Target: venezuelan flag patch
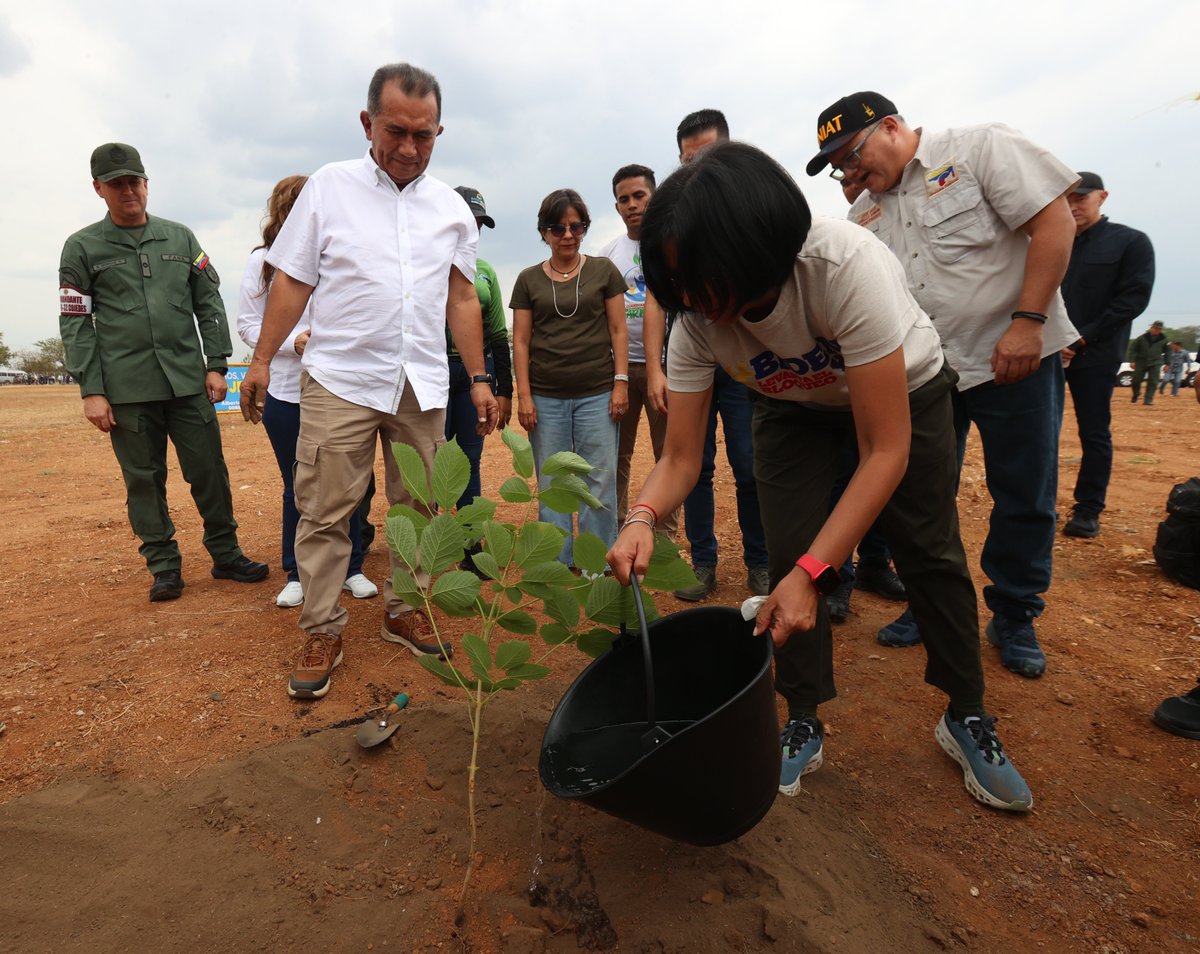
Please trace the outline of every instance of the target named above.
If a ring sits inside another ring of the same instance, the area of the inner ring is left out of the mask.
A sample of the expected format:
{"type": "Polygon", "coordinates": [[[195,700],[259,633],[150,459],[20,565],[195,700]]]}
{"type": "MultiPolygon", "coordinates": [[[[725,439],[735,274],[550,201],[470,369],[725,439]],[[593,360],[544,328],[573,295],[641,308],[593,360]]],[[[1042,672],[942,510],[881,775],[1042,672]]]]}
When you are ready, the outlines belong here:
{"type": "Polygon", "coordinates": [[[209,263],[209,257],[201,250],[199,254],[192,262],[192,266],[202,272],[209,263]]]}

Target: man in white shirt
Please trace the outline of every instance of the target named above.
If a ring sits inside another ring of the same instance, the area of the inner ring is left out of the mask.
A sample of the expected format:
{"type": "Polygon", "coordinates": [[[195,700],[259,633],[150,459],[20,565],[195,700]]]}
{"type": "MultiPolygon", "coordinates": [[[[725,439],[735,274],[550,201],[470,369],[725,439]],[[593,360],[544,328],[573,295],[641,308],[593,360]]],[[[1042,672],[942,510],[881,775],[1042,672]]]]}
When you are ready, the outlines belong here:
{"type": "MultiPolygon", "coordinates": [[[[655,173],[645,165],[632,164],[623,167],[614,174],[612,184],[616,208],[626,227],[626,232],[603,247],[598,254],[611,260],[626,280],[625,304],[629,351],[629,406],[620,424],[617,476],[617,522],[623,524],[627,511],[631,461],[637,440],[641,411],[645,408],[655,462],[661,457],[667,427],[666,376],[662,361],[664,317],[653,297],[647,295],[640,257],[640,234],[642,217],[655,189],[655,173]],[[644,336],[644,326],[653,329],[648,343],[644,336]],[[647,343],[656,353],[647,361],[647,343]]],[[[679,512],[678,508],[662,518],[658,525],[660,531],[673,540],[677,532],[679,512]]]]}
{"type": "Polygon", "coordinates": [[[1060,351],[1078,339],[1058,291],[1070,258],[1075,228],[1065,197],[1080,177],[1067,166],[1012,128],[996,123],[937,131],[909,128],[890,99],[866,90],[842,98],[818,116],[819,153],[806,166],[811,177],[830,164],[832,177],[866,188],[851,209],[850,218],[876,234],[902,262],[910,290],[939,332],[947,359],[959,378],[953,401],[960,461],[971,424],[979,430],[993,511],[980,563],[992,582],[983,592],[993,616],[986,633],[1008,669],[1030,679],[1043,675],[1046,663],[1032,624],[1044,609],[1043,593],[1049,588],[1055,535],[1058,446],[1064,396],[1064,379],[1060,351]]]}
{"type": "MultiPolygon", "coordinates": [[[[445,327],[448,323],[469,375],[481,434],[495,428],[498,412],[483,359],[481,315],[474,287],[477,231],[469,210],[451,187],[425,174],[441,124],[441,91],[434,76],[408,64],[392,64],[375,71],[360,119],[370,146],[365,158],[327,165],[311,176],[266,259],[276,268],[259,341],[242,385],[241,408],[248,421],[259,421],[269,379],[269,362],[308,304],[312,333],[304,351],[295,493],[301,516],[294,545],[305,601],[299,624],[307,636],[287,690],[293,698],[320,698],[328,692],[332,670],[342,661],[342,631],[348,615],[338,601],[351,547],[346,526],[373,473],[375,441],[383,441],[388,503],[415,504],[401,480],[389,445],[396,440],[415,447],[430,472],[435,449],[443,438],[448,388],[445,327]]],[[[382,636],[419,654],[444,654],[423,614],[400,601],[388,577],[382,636]]]]}

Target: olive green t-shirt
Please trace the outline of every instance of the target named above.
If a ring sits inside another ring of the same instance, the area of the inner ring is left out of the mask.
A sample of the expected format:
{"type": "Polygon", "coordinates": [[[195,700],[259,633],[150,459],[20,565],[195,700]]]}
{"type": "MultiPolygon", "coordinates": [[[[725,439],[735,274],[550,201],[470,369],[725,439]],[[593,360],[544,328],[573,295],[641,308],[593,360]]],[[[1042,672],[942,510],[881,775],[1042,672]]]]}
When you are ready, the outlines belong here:
{"type": "Polygon", "coordinates": [[[585,397],[612,390],[614,364],[605,306],[607,299],[624,296],[626,283],[609,258],[587,257],[578,276],[578,309],[576,305],[576,280],[552,283],[540,264],[523,269],[514,285],[509,307],[528,310],[532,312],[532,330],[529,352],[530,389],[535,394],[563,398],[585,397]]]}

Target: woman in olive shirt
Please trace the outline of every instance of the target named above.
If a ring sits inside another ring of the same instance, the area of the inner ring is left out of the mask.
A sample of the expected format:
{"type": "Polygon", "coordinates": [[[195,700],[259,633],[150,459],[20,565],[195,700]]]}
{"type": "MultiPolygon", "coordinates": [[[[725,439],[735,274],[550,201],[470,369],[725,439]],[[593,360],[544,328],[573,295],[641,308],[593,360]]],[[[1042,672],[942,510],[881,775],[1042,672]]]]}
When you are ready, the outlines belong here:
{"type": "MultiPolygon", "coordinates": [[[[628,406],[627,380],[628,364],[623,277],[608,259],[583,256],[579,246],[591,223],[587,208],[577,191],[562,188],[545,197],[539,210],[537,229],[550,251],[550,258],[521,272],[512,290],[514,369],[517,380],[518,420],[529,434],[538,470],[539,488],[550,483],[541,470],[546,460],[557,451],[574,450],[594,467],[584,480],[606,509],[582,508],[579,517],[579,530],[593,533],[610,546],[615,539],[617,441],[619,423],[628,406]]],[[[572,517],[539,505],[540,519],[572,532],[572,517]]],[[[570,566],[573,560],[573,539],[568,535],[558,559],[570,566]]]]}

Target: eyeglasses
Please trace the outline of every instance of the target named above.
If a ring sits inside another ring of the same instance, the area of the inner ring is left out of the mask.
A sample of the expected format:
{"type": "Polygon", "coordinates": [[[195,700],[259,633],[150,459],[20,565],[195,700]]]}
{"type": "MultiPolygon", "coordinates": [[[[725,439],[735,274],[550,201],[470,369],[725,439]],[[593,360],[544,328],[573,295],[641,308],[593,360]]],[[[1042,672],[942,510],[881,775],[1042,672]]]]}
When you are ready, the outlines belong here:
{"type": "Polygon", "coordinates": [[[878,121],[860,142],[853,149],[848,152],[839,165],[833,167],[829,173],[830,177],[839,182],[845,179],[847,165],[852,169],[858,167],[861,161],[860,152],[870,138],[881,127],[878,121]]]}
{"type": "Polygon", "coordinates": [[[563,237],[569,229],[573,237],[581,237],[588,231],[590,223],[578,222],[573,222],[569,226],[563,223],[556,223],[545,227],[543,231],[548,231],[556,237],[563,237]]]}

